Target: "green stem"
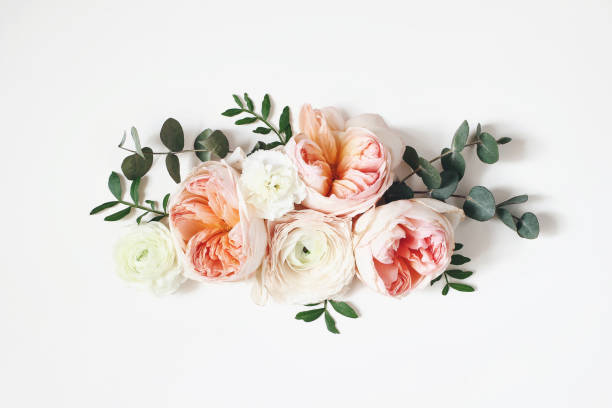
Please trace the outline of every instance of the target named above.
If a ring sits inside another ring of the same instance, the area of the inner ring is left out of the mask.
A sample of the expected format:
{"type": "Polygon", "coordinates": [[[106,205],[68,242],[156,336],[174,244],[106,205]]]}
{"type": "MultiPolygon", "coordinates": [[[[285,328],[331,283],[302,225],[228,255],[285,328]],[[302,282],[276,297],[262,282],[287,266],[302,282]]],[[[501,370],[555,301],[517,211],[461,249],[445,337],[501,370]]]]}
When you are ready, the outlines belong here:
{"type": "Polygon", "coordinates": [[[131,203],[121,200],[118,201],[118,202],[125,205],[135,208],[143,210],[154,213],[160,215],[168,216],[169,214],[165,212],[158,211],[151,208],[147,208],[136,204],[131,203]]]}
{"type": "MultiPolygon", "coordinates": [[[[159,155],[178,154],[188,152],[208,152],[208,150],[198,149],[186,149],[188,150],[183,150],[176,152],[153,152],[151,153],[155,155],[159,155]]],[[[122,146],[119,146],[119,148],[133,153],[137,153],[136,151],[126,148],[122,146]]],[[[232,153],[231,149],[228,153],[232,153]]]]}
{"type": "MultiPolygon", "coordinates": [[[[430,160],[429,159],[429,163],[432,163],[436,161],[449,154],[454,153],[452,152],[454,151],[450,150],[446,152],[437,156],[430,160]]],[[[420,168],[420,166],[409,174],[403,179],[402,178],[402,182],[404,182],[410,177],[415,174],[420,168]]],[[[476,141],[468,143],[463,148],[474,145],[481,143],[479,141],[476,141]]]]}

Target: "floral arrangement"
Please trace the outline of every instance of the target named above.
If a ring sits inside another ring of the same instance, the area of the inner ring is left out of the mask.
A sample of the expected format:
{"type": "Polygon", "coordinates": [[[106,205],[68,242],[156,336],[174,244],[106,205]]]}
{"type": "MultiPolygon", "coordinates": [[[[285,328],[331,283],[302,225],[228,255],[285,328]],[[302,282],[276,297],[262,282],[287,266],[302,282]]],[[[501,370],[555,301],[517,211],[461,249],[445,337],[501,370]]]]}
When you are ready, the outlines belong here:
{"type": "Polygon", "coordinates": [[[448,148],[430,160],[420,156],[412,146],[405,146],[379,115],[366,114],[347,119],[335,108],[314,109],[304,104],[299,114],[299,131],[294,135],[289,107],[283,107],[277,127],[272,124],[270,96],[265,95],[258,111],[246,92],[242,98],[232,95],[237,106],[223,111],[225,117],[243,116],[235,121],[236,125],[259,124],[252,132],[259,135],[275,135],[278,141],[258,141],[248,155],[238,146],[232,152],[225,133],[207,128],[195,138],[193,149],[185,149],[185,137],[180,123],[171,117],[162,124],[159,138],[168,151],[156,152],[142,146],[136,128],[130,128],[134,149],[126,148],[126,131],[118,147],[131,153],[121,163],[122,174],[130,183],[130,202],[123,199],[122,176],[112,171],[107,185],[115,199],[93,208],[91,215],[119,205],[124,208],[105,217],[104,221],[118,221],[137,211],[142,211],[116,244],[115,255],[118,276],[131,285],[146,288],[157,294],[172,294],[187,278],[209,283],[253,280],[252,299],[261,306],[271,298],[277,302],[309,306],[294,318],[310,323],[323,315],[327,328],[331,333],[339,333],[331,309],[348,318],[358,318],[357,312],[342,299],[350,286],[357,280],[382,295],[401,298],[417,288],[441,282],[443,296],[451,290],[473,293],[474,287],[462,282],[474,272],[456,268],[471,260],[457,253],[464,246],[455,241],[454,229],[466,216],[479,222],[496,218],[523,238],[534,239],[539,235],[538,219],[531,211],[518,216],[510,212],[511,205],[527,202],[527,195],[519,195],[498,203],[491,192],[483,186],[473,186],[465,196],[456,192],[467,168],[463,150],[473,146],[480,161],[491,164],[499,160],[499,146],[512,141],[507,136],[497,140],[478,125],[471,137],[467,120],[458,127],[448,148]],[[141,198],[140,183],[152,167],[154,155],[165,156],[166,169],[178,188],[159,202],[141,198]],[[202,162],[181,178],[179,154],[193,153],[202,162]],[[398,166],[403,162],[410,167],[408,176],[397,179],[398,166]],[[414,176],[425,186],[417,191],[406,183],[414,176]],[[445,202],[464,200],[460,207],[445,202]]]}

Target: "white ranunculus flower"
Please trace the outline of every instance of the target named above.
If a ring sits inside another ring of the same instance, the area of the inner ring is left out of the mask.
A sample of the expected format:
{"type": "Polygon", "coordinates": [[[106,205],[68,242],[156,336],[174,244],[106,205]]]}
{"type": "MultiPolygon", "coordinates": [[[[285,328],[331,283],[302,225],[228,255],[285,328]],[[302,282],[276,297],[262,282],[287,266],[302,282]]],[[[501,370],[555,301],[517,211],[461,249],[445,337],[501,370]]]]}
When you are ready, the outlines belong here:
{"type": "Polygon", "coordinates": [[[261,218],[272,220],[279,218],[294,208],[294,204],[298,204],[305,198],[306,192],[305,186],[299,177],[295,165],[283,152],[276,150],[260,150],[253,153],[242,162],[242,174],[240,178],[240,186],[247,203],[253,210],[254,214],[261,218]]]}
{"type": "Polygon", "coordinates": [[[257,280],[252,293],[255,302],[262,305],[266,302],[268,294],[275,300],[282,303],[304,304],[317,302],[341,295],[351,282],[355,273],[355,268],[351,240],[351,221],[312,210],[300,210],[290,212],[278,220],[268,222],[268,233],[269,243],[268,254],[257,274],[257,280]]]}
{"type": "Polygon", "coordinates": [[[172,293],[185,281],[170,232],[166,226],[159,222],[150,222],[130,227],[117,243],[115,250],[115,260],[119,277],[131,285],[148,289],[159,295],[172,293]]]}

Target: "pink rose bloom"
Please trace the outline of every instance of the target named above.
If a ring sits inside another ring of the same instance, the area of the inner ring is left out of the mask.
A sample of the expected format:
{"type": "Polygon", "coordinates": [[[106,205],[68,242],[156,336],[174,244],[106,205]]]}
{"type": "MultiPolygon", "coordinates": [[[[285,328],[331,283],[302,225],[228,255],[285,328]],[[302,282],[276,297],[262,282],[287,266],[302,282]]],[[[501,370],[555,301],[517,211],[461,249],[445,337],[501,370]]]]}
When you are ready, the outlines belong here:
{"type": "Polygon", "coordinates": [[[285,151],[297,166],[299,175],[307,187],[307,195],[302,205],[331,215],[352,217],[365,211],[374,205],[392,183],[393,179],[392,169],[401,159],[403,147],[400,139],[390,131],[379,115],[362,115],[345,122],[338,110],[334,108],[312,109],[310,105],[305,105],[300,112],[299,121],[301,131],[286,144],[285,151]]]}
{"type": "Polygon", "coordinates": [[[250,277],[260,264],[265,252],[266,244],[266,235],[264,223],[261,219],[252,219],[247,212],[245,203],[237,187],[238,172],[224,161],[218,162],[210,161],[197,166],[181,184],[177,193],[170,200],[170,229],[180,250],[185,266],[185,275],[190,278],[199,280],[230,281],[241,280],[250,277]]]}
{"type": "Polygon", "coordinates": [[[450,263],[455,244],[454,237],[454,228],[464,217],[463,210],[434,199],[423,198],[396,201],[372,209],[365,213],[355,222],[353,230],[353,242],[358,276],[366,285],[379,292],[392,297],[405,295],[425,280],[430,280],[444,271],[450,263]]]}

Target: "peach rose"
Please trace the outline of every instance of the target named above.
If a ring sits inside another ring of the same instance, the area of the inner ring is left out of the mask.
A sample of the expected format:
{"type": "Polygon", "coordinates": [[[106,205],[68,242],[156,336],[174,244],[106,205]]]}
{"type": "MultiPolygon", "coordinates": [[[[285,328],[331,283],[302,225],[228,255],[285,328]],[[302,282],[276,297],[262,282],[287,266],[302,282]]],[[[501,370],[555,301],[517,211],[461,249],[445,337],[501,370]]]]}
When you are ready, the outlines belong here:
{"type": "Polygon", "coordinates": [[[199,280],[235,281],[247,278],[258,268],[264,255],[266,246],[266,233],[263,221],[249,216],[244,200],[237,187],[238,172],[225,161],[220,162],[210,161],[197,166],[180,186],[178,192],[170,199],[170,228],[184,261],[186,277],[199,280]]]}
{"type": "Polygon", "coordinates": [[[285,148],[287,154],[297,166],[299,175],[307,186],[307,195],[302,205],[331,215],[352,217],[365,211],[373,206],[391,184],[393,180],[392,168],[401,160],[402,145],[400,139],[390,131],[379,115],[362,115],[345,122],[336,108],[312,109],[310,105],[305,105],[300,112],[299,120],[301,132],[289,141],[285,148]]]}
{"type": "Polygon", "coordinates": [[[372,209],[365,213],[355,222],[353,230],[353,242],[358,276],[366,285],[379,292],[391,296],[401,296],[408,293],[426,279],[430,280],[445,270],[450,263],[455,243],[454,238],[454,228],[464,217],[463,210],[437,200],[426,198],[395,201],[372,209]]]}

